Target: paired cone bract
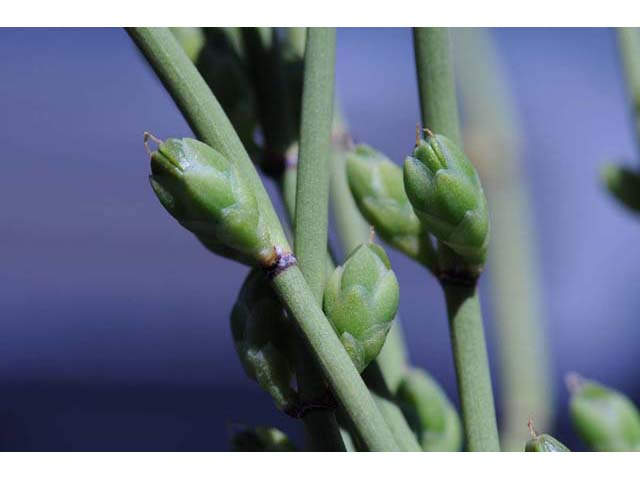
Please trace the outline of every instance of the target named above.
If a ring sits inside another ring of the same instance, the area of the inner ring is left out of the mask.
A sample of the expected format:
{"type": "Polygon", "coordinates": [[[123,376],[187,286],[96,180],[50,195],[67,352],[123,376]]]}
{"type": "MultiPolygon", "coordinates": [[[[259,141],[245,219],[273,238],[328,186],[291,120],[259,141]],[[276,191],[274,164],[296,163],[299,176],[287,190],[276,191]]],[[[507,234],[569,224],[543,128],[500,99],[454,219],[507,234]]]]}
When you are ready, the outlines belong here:
{"type": "Polygon", "coordinates": [[[168,140],[159,144],[158,149],[151,154],[151,170],[150,183],[159,200],[169,213],[183,226],[195,234],[204,245],[215,253],[252,265],[261,264],[272,256],[272,245],[268,229],[258,208],[257,201],[250,185],[232,163],[221,154],[207,145],[194,139],[185,138],[168,140]]]}
{"type": "Polygon", "coordinates": [[[294,360],[295,356],[285,313],[266,280],[262,272],[255,270],[249,274],[242,287],[231,314],[231,329],[236,350],[247,375],[258,382],[261,387],[269,393],[280,410],[285,410],[294,405],[296,398],[291,383],[295,369],[294,360]]]}
{"type": "Polygon", "coordinates": [[[368,242],[359,246],[351,253],[342,266],[338,266],[329,277],[324,294],[323,306],[325,313],[360,373],[379,354],[398,307],[399,299],[399,286],[395,275],[391,269],[389,260],[382,247],[368,242]]]}
{"type": "Polygon", "coordinates": [[[462,427],[458,413],[447,397],[444,391],[430,375],[422,369],[414,368],[406,373],[398,389],[397,397],[408,421],[415,433],[424,451],[459,451],[462,446],[462,427]]]}
{"type": "Polygon", "coordinates": [[[410,257],[422,262],[426,262],[423,242],[430,242],[428,236],[422,227],[405,192],[402,169],[376,150],[367,145],[357,145],[354,150],[347,155],[347,177],[353,197],[364,218],[375,227],[376,233],[387,243],[410,257]]]}
{"type": "Polygon", "coordinates": [[[489,218],[486,198],[477,171],[459,147],[447,137],[437,134],[429,134],[424,140],[420,140],[411,155],[406,158],[404,165],[404,178],[405,190],[414,210],[426,229],[468,264],[479,271],[485,263],[489,240],[489,218]]]}

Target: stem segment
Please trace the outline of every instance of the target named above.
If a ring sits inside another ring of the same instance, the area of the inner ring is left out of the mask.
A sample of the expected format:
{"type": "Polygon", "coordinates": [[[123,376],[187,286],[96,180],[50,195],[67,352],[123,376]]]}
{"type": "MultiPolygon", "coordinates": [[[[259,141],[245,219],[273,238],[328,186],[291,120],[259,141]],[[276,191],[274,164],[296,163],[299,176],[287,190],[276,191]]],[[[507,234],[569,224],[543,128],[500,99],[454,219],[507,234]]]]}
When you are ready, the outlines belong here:
{"type": "Polygon", "coordinates": [[[635,127],[636,143],[639,154],[640,152],[640,29],[636,28],[618,28],[617,32],[618,46],[624,70],[628,93],[633,107],[633,118],[635,127]]]}
{"type": "MultiPolygon", "coordinates": [[[[335,29],[325,28],[310,28],[306,47],[302,107],[300,150],[295,201],[294,242],[298,263],[317,304],[321,306],[324,288],[327,252],[329,171],[331,125],[334,89],[335,29]]],[[[310,412],[305,418],[305,424],[312,433],[312,438],[323,440],[320,448],[326,450],[344,450],[345,448],[339,433],[338,425],[333,412],[321,410],[310,412]]],[[[304,350],[298,370],[298,384],[301,401],[311,401],[323,394],[326,386],[320,373],[304,350]]]]}
{"type": "Polygon", "coordinates": [[[507,77],[487,29],[464,28],[455,30],[454,35],[456,73],[463,102],[463,134],[466,146],[480,173],[491,208],[492,251],[489,256],[490,293],[494,312],[493,321],[498,340],[499,377],[502,394],[501,445],[504,450],[520,451],[529,438],[523,426],[524,419],[533,418],[540,431],[549,431],[553,418],[553,401],[549,355],[541,309],[542,295],[536,261],[537,255],[534,240],[535,223],[531,211],[527,185],[521,167],[521,132],[507,77]]]}
{"type": "MultiPolygon", "coordinates": [[[[459,394],[468,450],[473,451],[499,451],[499,443],[492,388],[480,307],[476,287],[441,280],[448,308],[450,332],[456,370],[459,394]]],[[[423,125],[434,132],[443,134],[461,145],[454,77],[450,53],[451,48],[448,29],[443,28],[414,28],[414,47],[423,125]]],[[[441,242],[438,249],[442,262],[461,261],[441,242]]]]}

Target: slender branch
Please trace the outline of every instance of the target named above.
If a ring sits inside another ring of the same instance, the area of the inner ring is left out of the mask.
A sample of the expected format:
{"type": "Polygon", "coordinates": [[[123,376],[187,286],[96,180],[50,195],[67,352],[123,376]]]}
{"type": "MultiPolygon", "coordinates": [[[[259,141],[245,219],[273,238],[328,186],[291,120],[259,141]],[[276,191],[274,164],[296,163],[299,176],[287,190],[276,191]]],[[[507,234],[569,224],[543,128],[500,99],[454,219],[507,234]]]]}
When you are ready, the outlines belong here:
{"type": "MultiPolygon", "coordinates": [[[[441,280],[448,308],[450,331],[467,445],[470,451],[499,451],[499,443],[493,396],[480,307],[475,284],[471,287],[441,280]]],[[[450,54],[451,49],[448,29],[440,28],[414,28],[415,55],[423,125],[434,132],[442,134],[461,145],[453,69],[450,54]]],[[[442,258],[450,257],[453,253],[440,242],[438,252],[442,258]]]]}
{"type": "Polygon", "coordinates": [[[298,167],[294,229],[295,235],[295,251],[301,269],[313,293],[320,305],[324,289],[327,242],[330,158],[331,160],[331,130],[333,114],[335,51],[335,28],[309,28],[306,44],[300,144],[298,167]]]}
{"type": "Polygon", "coordinates": [[[413,28],[414,46],[423,127],[427,128],[436,133],[443,134],[461,146],[461,142],[453,68],[451,60],[449,31],[445,28],[413,28]]]}
{"type": "MultiPolygon", "coordinates": [[[[294,221],[294,244],[299,266],[319,307],[321,304],[325,281],[328,229],[328,201],[331,122],[334,90],[335,30],[327,28],[309,29],[305,58],[300,147],[296,185],[294,221]]],[[[323,439],[326,449],[341,450],[345,448],[339,433],[338,424],[332,411],[328,416],[323,410],[309,413],[305,421],[306,426],[316,434],[311,437],[323,439]]],[[[306,359],[308,353],[304,351],[298,367],[298,382],[300,397],[303,402],[312,401],[323,393],[327,387],[313,362],[306,359]]]]}
{"type": "Polygon", "coordinates": [[[463,102],[463,134],[466,146],[480,173],[491,208],[492,248],[489,257],[490,290],[494,309],[493,321],[498,340],[500,382],[502,395],[501,443],[504,450],[520,451],[529,438],[523,426],[523,419],[533,417],[541,431],[549,431],[553,418],[553,401],[549,355],[541,309],[541,294],[539,274],[536,267],[536,249],[533,241],[535,225],[532,216],[527,186],[521,167],[521,132],[507,77],[487,30],[475,28],[455,29],[453,37],[457,78],[463,102]]]}
{"type": "MultiPolygon", "coordinates": [[[[271,228],[274,245],[284,251],[290,249],[267,193],[241,142],[213,94],[167,28],[130,28],[128,32],[169,92],[197,137],[215,148],[227,157],[234,160],[241,171],[252,184],[262,212],[271,228]]],[[[359,434],[370,450],[379,451],[394,451],[398,447],[366,387],[327,319],[322,312],[298,267],[293,264],[274,277],[272,281],[274,288],[291,315],[316,358],[334,394],[346,410],[359,434]]]]}

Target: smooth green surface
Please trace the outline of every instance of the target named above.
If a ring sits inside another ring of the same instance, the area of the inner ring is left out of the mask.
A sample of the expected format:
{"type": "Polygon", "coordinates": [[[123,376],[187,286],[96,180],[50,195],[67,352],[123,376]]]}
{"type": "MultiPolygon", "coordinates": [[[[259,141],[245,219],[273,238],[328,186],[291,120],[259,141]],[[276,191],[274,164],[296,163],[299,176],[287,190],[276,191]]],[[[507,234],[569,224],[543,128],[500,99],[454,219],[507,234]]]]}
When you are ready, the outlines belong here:
{"type": "Polygon", "coordinates": [[[595,382],[582,379],[574,375],[568,377],[568,383],[571,391],[570,408],[570,414],[574,429],[580,438],[594,451],[640,451],[640,414],[634,403],[622,393],[595,382]]]}
{"type": "Polygon", "coordinates": [[[391,432],[354,365],[310,291],[298,266],[292,266],[275,277],[273,283],[276,291],[295,319],[304,337],[311,348],[335,396],[344,409],[368,449],[372,451],[397,451],[399,448],[391,432]]]}
{"type": "Polygon", "coordinates": [[[453,30],[456,75],[461,95],[464,144],[469,157],[478,169],[490,206],[491,228],[491,247],[488,258],[489,292],[494,314],[492,318],[497,340],[499,382],[501,386],[501,445],[504,450],[521,451],[529,436],[522,422],[532,417],[542,432],[552,427],[554,406],[550,353],[546,340],[544,319],[542,313],[542,294],[535,237],[535,226],[528,187],[522,168],[522,132],[510,85],[496,48],[487,29],[477,28],[462,28],[453,30]]]}
{"type": "Polygon", "coordinates": [[[167,28],[153,28],[135,27],[126,29],[129,34],[154,70],[173,99],[196,136],[216,150],[237,166],[252,187],[260,210],[271,229],[273,243],[286,251],[290,249],[279,221],[268,195],[254,166],[242,143],[228,119],[225,113],[206,83],[173,35],[167,28]]]}
{"type": "Polygon", "coordinates": [[[443,134],[459,145],[461,144],[453,66],[451,61],[449,32],[447,28],[414,28],[413,33],[417,75],[420,94],[420,104],[423,127],[428,129],[435,133],[443,134]]]}
{"type": "Polygon", "coordinates": [[[540,434],[542,435],[537,435],[526,443],[525,452],[549,453],[556,452],[569,452],[570,450],[562,443],[553,437],[547,434],[540,434]]]}
{"type": "Polygon", "coordinates": [[[463,416],[463,423],[467,451],[500,451],[489,366],[483,329],[479,298],[476,287],[445,284],[444,288],[449,318],[450,333],[456,370],[458,390],[463,416]]]}

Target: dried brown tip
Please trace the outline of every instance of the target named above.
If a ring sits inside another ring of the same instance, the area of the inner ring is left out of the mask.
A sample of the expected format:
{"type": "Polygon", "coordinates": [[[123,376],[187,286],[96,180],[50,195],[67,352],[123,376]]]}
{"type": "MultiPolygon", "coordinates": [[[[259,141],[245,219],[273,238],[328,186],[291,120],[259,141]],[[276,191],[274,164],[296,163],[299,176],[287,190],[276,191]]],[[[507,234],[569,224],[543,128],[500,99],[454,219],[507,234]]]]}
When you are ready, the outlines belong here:
{"type": "Polygon", "coordinates": [[[415,134],[416,134],[415,138],[416,142],[415,141],[416,146],[420,143],[421,137],[421,127],[419,123],[416,124],[416,129],[415,134]]]}
{"type": "Polygon", "coordinates": [[[534,439],[538,437],[538,434],[534,427],[533,420],[530,418],[528,421],[528,426],[529,432],[532,438],[534,439]]]}
{"type": "Polygon", "coordinates": [[[565,377],[565,384],[569,392],[573,394],[577,393],[582,387],[584,383],[584,378],[575,372],[569,372],[565,377]]]}
{"type": "Polygon", "coordinates": [[[143,142],[146,150],[149,157],[151,157],[153,152],[149,146],[149,140],[153,141],[154,142],[159,145],[163,143],[163,141],[155,136],[149,132],[145,131],[143,135],[143,142]]]}
{"type": "Polygon", "coordinates": [[[434,134],[431,130],[427,128],[423,128],[423,130],[426,134],[427,137],[433,137],[434,135],[434,134]]]}
{"type": "Polygon", "coordinates": [[[369,243],[374,243],[375,237],[375,228],[372,224],[370,227],[369,234],[369,243]]]}

